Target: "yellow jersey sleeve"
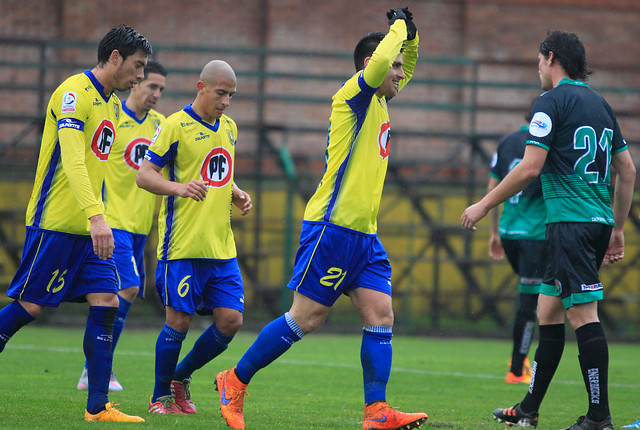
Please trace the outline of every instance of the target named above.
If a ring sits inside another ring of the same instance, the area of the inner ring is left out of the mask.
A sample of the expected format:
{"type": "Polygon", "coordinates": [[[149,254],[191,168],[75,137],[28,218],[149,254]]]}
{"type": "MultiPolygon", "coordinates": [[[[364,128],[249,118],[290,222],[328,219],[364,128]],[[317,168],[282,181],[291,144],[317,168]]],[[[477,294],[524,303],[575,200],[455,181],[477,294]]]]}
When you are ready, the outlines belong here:
{"type": "Polygon", "coordinates": [[[88,217],[104,212],[101,193],[107,161],[115,139],[116,129],[122,106],[115,94],[104,95],[103,87],[89,70],[66,79],[55,91],[48,103],[34,187],[27,209],[27,225],[44,229],[84,235],[90,234],[88,217]]]}

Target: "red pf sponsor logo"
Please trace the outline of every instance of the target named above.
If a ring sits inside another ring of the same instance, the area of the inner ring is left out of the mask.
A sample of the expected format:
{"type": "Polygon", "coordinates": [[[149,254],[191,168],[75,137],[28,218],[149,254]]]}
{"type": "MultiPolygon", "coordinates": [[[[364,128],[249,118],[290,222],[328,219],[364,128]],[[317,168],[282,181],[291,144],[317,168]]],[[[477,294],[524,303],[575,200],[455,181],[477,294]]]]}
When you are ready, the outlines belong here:
{"type": "Polygon", "coordinates": [[[388,146],[389,142],[390,122],[388,121],[381,124],[380,131],[378,137],[378,142],[380,153],[381,159],[386,159],[389,155],[389,148],[388,146]]]}
{"type": "Polygon", "coordinates": [[[104,118],[96,129],[92,137],[91,150],[102,162],[107,160],[115,139],[115,128],[110,120],[104,118]]]}
{"type": "Polygon", "coordinates": [[[205,158],[201,167],[200,175],[202,180],[210,187],[219,188],[226,186],[230,181],[232,176],[233,162],[232,157],[229,151],[223,147],[216,147],[211,150],[205,158]]]}
{"type": "Polygon", "coordinates": [[[132,169],[137,171],[140,167],[144,158],[151,141],[147,138],[143,137],[139,137],[132,140],[126,147],[123,153],[123,158],[125,163],[132,169]]]}

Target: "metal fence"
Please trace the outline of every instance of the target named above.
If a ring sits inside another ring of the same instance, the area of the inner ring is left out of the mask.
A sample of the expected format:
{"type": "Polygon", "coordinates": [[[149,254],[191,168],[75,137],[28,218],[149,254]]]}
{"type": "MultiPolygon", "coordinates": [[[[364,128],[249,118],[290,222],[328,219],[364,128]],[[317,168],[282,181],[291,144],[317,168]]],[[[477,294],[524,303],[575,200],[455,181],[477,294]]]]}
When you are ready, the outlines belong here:
{"type": "MultiPolygon", "coordinates": [[[[392,260],[397,329],[414,332],[508,333],[516,294],[516,279],[506,262],[495,262],[487,257],[488,225],[485,221],[473,235],[459,227],[461,210],[483,195],[488,177],[488,162],[499,138],[521,125],[531,100],[540,93],[535,63],[492,63],[463,58],[420,58],[412,82],[390,106],[393,129],[389,170],[379,217],[379,234],[392,260]]],[[[228,113],[240,126],[236,158],[236,181],[254,197],[255,209],[249,217],[234,216],[233,223],[247,296],[246,320],[267,320],[286,309],[291,298],[284,286],[290,275],[304,205],[322,175],[331,95],[354,72],[350,53],[285,51],[162,45],[154,46],[155,56],[169,71],[166,90],[158,108],[167,115],[193,101],[196,80],[203,65],[212,58],[224,58],[236,69],[239,90],[228,113]]],[[[20,256],[24,214],[36,162],[43,117],[50,94],[64,78],[94,65],[95,43],[9,39],[0,40],[0,290],[10,279],[20,256]]],[[[638,211],[635,203],[627,234],[627,257],[622,263],[601,270],[607,298],[601,307],[602,320],[622,339],[640,338],[638,305],[640,292],[636,267],[640,254],[638,211]]],[[[612,103],[634,154],[640,141],[640,85],[632,71],[603,71],[591,83],[612,103]]],[[[149,240],[146,308],[159,311],[153,287],[155,233],[149,240]]],[[[347,299],[338,302],[327,323],[333,329],[356,319],[347,299]]]]}

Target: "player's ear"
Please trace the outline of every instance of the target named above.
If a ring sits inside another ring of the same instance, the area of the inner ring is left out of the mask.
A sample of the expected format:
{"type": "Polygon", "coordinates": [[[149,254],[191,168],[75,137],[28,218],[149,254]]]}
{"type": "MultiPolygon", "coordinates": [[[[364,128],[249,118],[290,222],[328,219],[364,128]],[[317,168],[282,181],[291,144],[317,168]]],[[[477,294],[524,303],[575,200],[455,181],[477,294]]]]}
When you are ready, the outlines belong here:
{"type": "Polygon", "coordinates": [[[547,58],[547,60],[549,63],[549,65],[553,64],[554,59],[554,55],[553,51],[549,51],[547,58]]]}
{"type": "Polygon", "coordinates": [[[364,62],[363,60],[364,67],[367,67],[369,60],[370,62],[371,57],[365,57],[364,62]]]}
{"type": "Polygon", "coordinates": [[[114,49],[111,53],[109,59],[109,61],[117,65],[121,64],[124,60],[124,59],[120,53],[117,49],[114,49]]]}

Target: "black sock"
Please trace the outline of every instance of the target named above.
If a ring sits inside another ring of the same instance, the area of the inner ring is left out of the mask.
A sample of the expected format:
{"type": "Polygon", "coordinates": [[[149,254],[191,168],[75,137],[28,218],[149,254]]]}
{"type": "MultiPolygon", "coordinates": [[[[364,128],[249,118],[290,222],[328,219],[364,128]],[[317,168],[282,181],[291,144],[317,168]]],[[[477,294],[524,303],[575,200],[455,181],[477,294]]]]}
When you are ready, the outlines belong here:
{"type": "Polygon", "coordinates": [[[592,420],[598,422],[602,421],[610,415],[608,399],[608,367],[609,359],[607,342],[600,322],[593,322],[580,327],[575,331],[577,339],[579,354],[579,360],[589,400],[589,406],[587,417],[592,420]]]}
{"type": "Polygon", "coordinates": [[[519,305],[515,316],[515,320],[513,330],[513,347],[511,365],[510,371],[516,376],[521,376],[524,360],[528,354],[535,329],[537,300],[537,294],[520,294],[519,299],[519,305]]]}
{"type": "Polygon", "coordinates": [[[537,412],[549,386],[557,368],[563,353],[565,338],[565,329],[564,324],[554,324],[552,325],[540,325],[539,332],[539,344],[535,354],[531,384],[527,393],[520,404],[520,408],[527,413],[537,412]]]}

